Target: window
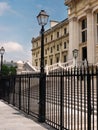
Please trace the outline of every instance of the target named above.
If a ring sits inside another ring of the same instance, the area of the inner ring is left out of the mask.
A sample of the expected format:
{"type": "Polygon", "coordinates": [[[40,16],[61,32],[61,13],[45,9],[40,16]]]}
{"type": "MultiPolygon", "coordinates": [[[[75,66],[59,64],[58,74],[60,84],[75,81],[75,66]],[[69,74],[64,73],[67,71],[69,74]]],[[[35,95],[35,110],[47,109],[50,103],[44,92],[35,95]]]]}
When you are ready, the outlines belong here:
{"type": "Polygon", "coordinates": [[[38,53],[36,53],[36,57],[38,57],[38,53]]]}
{"type": "Polygon", "coordinates": [[[50,61],[50,65],[52,65],[53,61],[51,57],[50,61]]]}
{"type": "Polygon", "coordinates": [[[83,19],[82,22],[82,29],[88,28],[87,27],[87,19],[83,19]]]}
{"type": "Polygon", "coordinates": [[[64,42],[64,49],[66,49],[66,42],[64,42]]]}
{"type": "Polygon", "coordinates": [[[59,51],[59,45],[57,45],[57,51],[59,51]]]}
{"type": "Polygon", "coordinates": [[[65,29],[64,27],[64,35],[66,35],[67,31],[66,27],[65,29]]]}
{"type": "Polygon", "coordinates": [[[56,60],[57,64],[59,61],[59,57],[57,57],[56,60]]]}
{"type": "Polygon", "coordinates": [[[45,55],[47,55],[47,48],[45,51],[45,55]]]}
{"type": "Polygon", "coordinates": [[[38,41],[36,44],[36,47],[38,47],[38,41]]]}
{"type": "Polygon", "coordinates": [[[64,62],[66,62],[66,55],[64,55],[64,62]]]}
{"type": "Polygon", "coordinates": [[[37,65],[35,66],[38,66],[38,62],[34,63],[37,65]]]}
{"type": "Polygon", "coordinates": [[[50,51],[51,54],[53,52],[53,48],[51,46],[50,51]]]}
{"type": "Polygon", "coordinates": [[[59,32],[57,32],[57,38],[59,38],[59,32]]]}
{"type": "Polygon", "coordinates": [[[51,42],[53,39],[53,35],[51,35],[51,42]]]}
{"type": "Polygon", "coordinates": [[[45,38],[45,42],[47,43],[47,38],[45,38]]]}
{"type": "Polygon", "coordinates": [[[87,19],[83,19],[81,22],[81,42],[86,42],[87,40],[87,19]]]}
{"type": "Polygon", "coordinates": [[[47,65],[47,60],[45,60],[45,65],[47,65]]]}

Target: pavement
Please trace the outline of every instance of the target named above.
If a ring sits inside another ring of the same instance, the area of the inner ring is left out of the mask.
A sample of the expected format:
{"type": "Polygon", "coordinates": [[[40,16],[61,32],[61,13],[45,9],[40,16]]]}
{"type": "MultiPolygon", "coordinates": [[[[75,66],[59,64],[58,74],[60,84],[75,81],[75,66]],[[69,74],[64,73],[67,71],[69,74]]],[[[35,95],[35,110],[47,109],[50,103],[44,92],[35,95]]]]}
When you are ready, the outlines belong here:
{"type": "Polygon", "coordinates": [[[36,121],[35,121],[22,112],[20,111],[16,108],[12,106],[1,100],[0,101],[0,130],[54,130],[54,129],[44,123],[40,123],[36,121]]]}

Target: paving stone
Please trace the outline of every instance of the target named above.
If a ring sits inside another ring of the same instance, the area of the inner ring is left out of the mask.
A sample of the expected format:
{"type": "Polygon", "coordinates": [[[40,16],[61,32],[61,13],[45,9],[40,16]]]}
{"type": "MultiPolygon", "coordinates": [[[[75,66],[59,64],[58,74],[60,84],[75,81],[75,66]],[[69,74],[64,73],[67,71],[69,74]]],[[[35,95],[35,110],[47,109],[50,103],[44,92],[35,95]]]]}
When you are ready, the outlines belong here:
{"type": "Polygon", "coordinates": [[[27,118],[24,114],[10,106],[4,102],[0,100],[0,130],[52,130],[52,128],[51,128],[45,124],[41,124],[32,120],[32,119],[27,118]]]}

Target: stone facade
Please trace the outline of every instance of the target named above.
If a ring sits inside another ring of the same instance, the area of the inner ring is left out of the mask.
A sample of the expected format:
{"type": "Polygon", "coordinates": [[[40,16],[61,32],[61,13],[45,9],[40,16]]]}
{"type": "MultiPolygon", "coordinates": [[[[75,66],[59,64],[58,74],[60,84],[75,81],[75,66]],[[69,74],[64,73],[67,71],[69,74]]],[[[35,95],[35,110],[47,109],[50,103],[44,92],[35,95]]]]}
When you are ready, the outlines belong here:
{"type": "MultiPolygon", "coordinates": [[[[45,47],[44,51],[45,57],[45,66],[46,64],[49,65],[54,64],[58,62],[65,62],[73,59],[72,51],[75,49],[77,49],[79,50],[78,61],[84,61],[85,59],[87,60],[89,64],[96,64],[98,61],[98,0],[65,0],[65,5],[69,6],[68,7],[68,18],[61,22],[56,24],[53,22],[51,22],[55,25],[50,28],[49,30],[45,31],[45,47]]],[[[32,41],[32,56],[33,66],[40,66],[40,44],[41,38],[39,35],[37,38],[33,38],[32,41]]]]}
{"type": "Polygon", "coordinates": [[[98,0],[65,0],[65,3],[68,7],[69,5],[69,13],[68,17],[69,21],[69,57],[72,58],[72,50],[75,48],[79,50],[79,57],[78,57],[80,61],[84,60],[84,59],[88,60],[88,63],[95,64],[97,61],[98,63],[98,0]]]}
{"type": "MultiPolygon", "coordinates": [[[[63,21],[59,23],[52,21],[51,22],[51,26],[49,30],[45,31],[44,42],[45,46],[44,47],[44,51],[45,59],[44,57],[45,62],[45,65],[50,65],[54,64],[58,62],[66,62],[68,57],[68,53],[69,39],[69,28],[68,23],[69,25],[68,19],[67,19],[63,20],[63,21]]],[[[41,51],[40,47],[41,43],[41,38],[39,35],[37,38],[33,38],[32,41],[32,56],[33,66],[40,66],[40,55],[41,51]]]]}

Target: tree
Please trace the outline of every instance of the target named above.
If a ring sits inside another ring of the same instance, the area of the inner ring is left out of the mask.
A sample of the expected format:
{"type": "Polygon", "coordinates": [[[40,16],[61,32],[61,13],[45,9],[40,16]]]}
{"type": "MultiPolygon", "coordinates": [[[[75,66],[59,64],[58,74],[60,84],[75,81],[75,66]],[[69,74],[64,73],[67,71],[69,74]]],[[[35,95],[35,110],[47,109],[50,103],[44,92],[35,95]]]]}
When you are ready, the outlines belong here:
{"type": "Polygon", "coordinates": [[[8,66],[4,64],[3,63],[2,70],[2,74],[3,76],[14,75],[16,74],[16,67],[12,66],[8,66]]]}

